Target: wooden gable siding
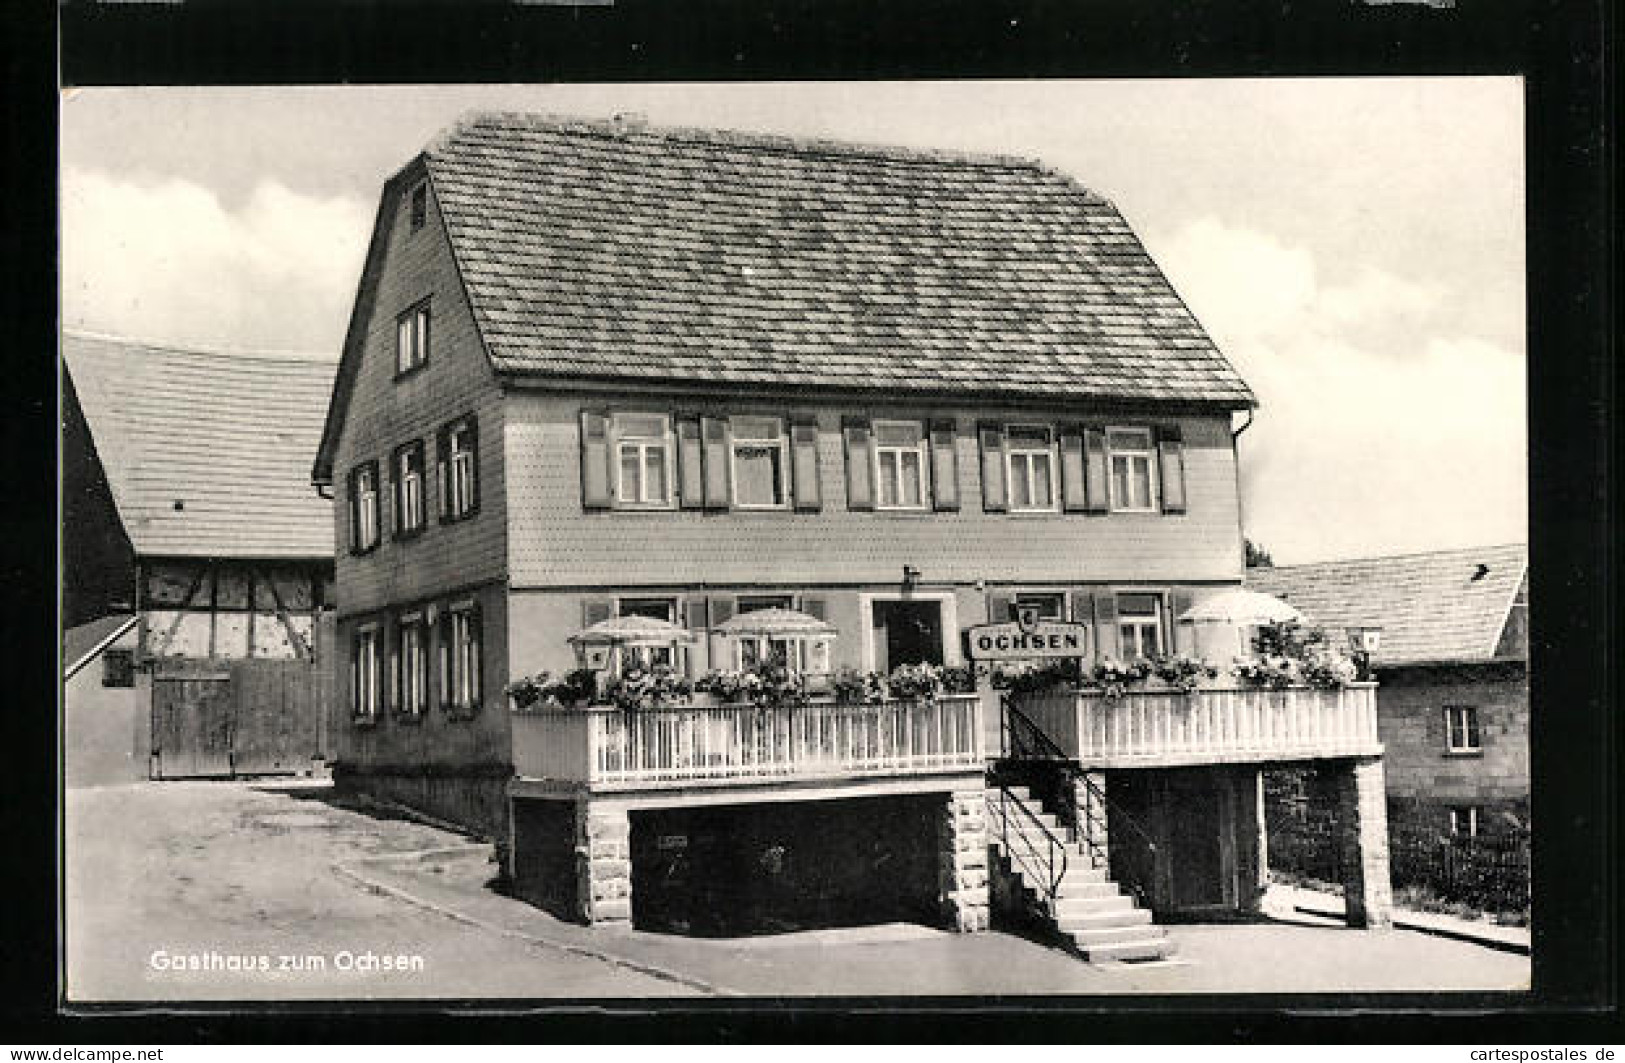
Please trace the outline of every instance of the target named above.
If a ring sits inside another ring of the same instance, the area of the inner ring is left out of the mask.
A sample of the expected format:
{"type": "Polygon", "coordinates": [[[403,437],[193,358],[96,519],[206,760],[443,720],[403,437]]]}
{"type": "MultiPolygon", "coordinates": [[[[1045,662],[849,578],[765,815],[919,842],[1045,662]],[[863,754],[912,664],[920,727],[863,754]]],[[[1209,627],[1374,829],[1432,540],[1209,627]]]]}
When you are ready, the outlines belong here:
{"type": "Polygon", "coordinates": [[[62,552],[62,625],[68,629],[109,614],[129,611],[134,607],[136,575],[135,553],[116,507],[107,479],[70,375],[63,373],[61,460],[62,552]]]}
{"type": "MultiPolygon", "coordinates": [[[[683,410],[737,415],[755,411],[816,418],[822,511],[817,512],[586,511],[582,503],[578,418],[584,399],[512,392],[508,400],[504,438],[507,451],[510,579],[514,587],[762,583],[841,584],[896,582],[905,563],[920,569],[926,581],[988,581],[1237,580],[1241,575],[1240,523],[1234,446],[1224,417],[1184,417],[1176,420],[1183,433],[1187,511],[1181,514],[1013,514],[984,512],[976,425],[980,420],[1045,420],[1030,408],[965,408],[907,412],[882,408],[715,406],[684,404],[683,410]],[[880,513],[849,510],[841,418],[852,413],[884,418],[953,417],[961,505],[957,512],[880,513]]],[[[1148,424],[1145,418],[1111,417],[1101,423],[1148,424]]],[[[659,409],[661,405],[628,401],[625,409],[659,409]]],[[[1053,419],[1080,419],[1075,409],[1053,419]]]]}
{"type": "Polygon", "coordinates": [[[486,360],[431,190],[426,224],[414,234],[409,223],[411,183],[402,183],[394,208],[382,212],[380,223],[389,227],[356,379],[335,452],[334,479],[338,609],[347,615],[502,576],[504,561],[502,395],[486,360]],[[435,470],[437,431],[449,420],[471,413],[476,416],[479,439],[479,510],[472,518],[444,524],[437,520],[440,493],[435,470]],[[415,439],[424,441],[426,530],[417,538],[394,540],[389,465],[394,448],[415,439]],[[359,463],[376,460],[380,475],[380,543],[375,551],[359,556],[352,553],[347,484],[349,471],[359,463]],[[427,365],[403,378],[395,374],[395,340],[397,315],[425,299],[431,300],[430,351],[427,365]]]}

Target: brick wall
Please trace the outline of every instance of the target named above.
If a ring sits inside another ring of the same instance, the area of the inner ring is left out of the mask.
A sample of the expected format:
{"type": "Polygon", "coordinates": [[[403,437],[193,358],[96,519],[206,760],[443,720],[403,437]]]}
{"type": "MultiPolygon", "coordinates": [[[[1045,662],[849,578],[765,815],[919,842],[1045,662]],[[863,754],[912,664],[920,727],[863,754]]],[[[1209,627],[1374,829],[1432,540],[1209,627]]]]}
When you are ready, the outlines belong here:
{"type": "MultiPolygon", "coordinates": [[[[511,522],[510,575],[515,587],[628,584],[896,582],[906,562],[937,582],[1076,580],[1240,580],[1242,564],[1234,446],[1224,417],[1182,417],[1188,508],[1187,514],[1023,514],[983,512],[976,424],[980,419],[1080,419],[1091,411],[1061,407],[1046,415],[1031,407],[907,410],[878,406],[814,407],[803,404],[762,406],[683,403],[683,409],[722,414],[814,415],[817,419],[822,512],[636,512],[583,510],[578,420],[583,398],[514,392],[508,399],[505,430],[511,522]],[[879,513],[848,510],[841,417],[861,413],[878,419],[952,415],[958,423],[956,442],[961,509],[950,513],[879,513]]],[[[672,401],[651,399],[637,408],[670,409],[672,401]]],[[[1113,418],[1113,423],[1147,423],[1144,419],[1113,418]]]]}
{"type": "Polygon", "coordinates": [[[1385,669],[1379,674],[1378,719],[1388,791],[1396,822],[1423,822],[1433,826],[1448,825],[1446,809],[1452,806],[1480,805],[1480,825],[1487,830],[1500,809],[1520,813],[1527,823],[1529,792],[1528,704],[1527,675],[1522,664],[1445,666],[1407,669],[1385,669]],[[1443,710],[1448,704],[1477,707],[1482,749],[1477,755],[1448,754],[1443,710]]]}
{"type": "Polygon", "coordinates": [[[504,573],[503,411],[500,388],[485,356],[432,194],[426,224],[414,234],[408,222],[408,196],[402,193],[386,210],[379,224],[388,226],[360,363],[334,456],[337,607],[343,616],[501,577],[504,573]],[[470,413],[477,415],[479,440],[479,511],[473,518],[443,525],[436,520],[439,500],[435,471],[435,433],[448,420],[470,413]],[[415,539],[394,540],[388,469],[394,447],[421,438],[426,447],[426,531],[415,539]],[[371,459],[380,464],[382,542],[373,553],[352,555],[346,480],[352,467],[371,459]],[[397,315],[428,297],[432,310],[429,360],[424,367],[402,378],[394,375],[397,315]]]}

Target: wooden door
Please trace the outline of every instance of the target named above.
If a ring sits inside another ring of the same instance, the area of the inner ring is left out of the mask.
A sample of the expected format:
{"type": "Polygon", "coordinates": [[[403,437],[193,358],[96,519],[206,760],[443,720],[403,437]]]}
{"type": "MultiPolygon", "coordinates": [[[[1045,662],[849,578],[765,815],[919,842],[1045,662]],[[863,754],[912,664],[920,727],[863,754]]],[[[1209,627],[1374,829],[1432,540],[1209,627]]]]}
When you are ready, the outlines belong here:
{"type": "Polygon", "coordinates": [[[153,675],[152,714],[152,776],[161,779],[212,777],[229,777],[233,772],[232,757],[233,702],[230,671],[219,667],[210,669],[165,670],[153,675]]]}
{"type": "Polygon", "coordinates": [[[234,723],[232,734],[232,772],[236,775],[281,774],[306,770],[321,750],[321,718],[317,668],[307,659],[237,660],[230,664],[234,723]]]}
{"type": "Polygon", "coordinates": [[[1167,814],[1171,907],[1181,910],[1197,910],[1223,907],[1229,903],[1225,846],[1229,826],[1227,791],[1218,772],[1205,769],[1191,772],[1170,772],[1167,781],[1167,814]]]}

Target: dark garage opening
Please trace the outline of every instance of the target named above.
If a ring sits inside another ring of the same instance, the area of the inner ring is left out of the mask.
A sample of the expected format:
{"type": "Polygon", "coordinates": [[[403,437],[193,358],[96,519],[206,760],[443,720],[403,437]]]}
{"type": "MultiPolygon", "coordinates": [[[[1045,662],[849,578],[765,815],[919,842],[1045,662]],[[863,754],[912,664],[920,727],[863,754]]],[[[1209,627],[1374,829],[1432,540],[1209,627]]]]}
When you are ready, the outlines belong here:
{"type": "Polygon", "coordinates": [[[938,924],[937,824],[944,801],[939,795],[652,810],[631,813],[633,922],[636,929],[707,936],[736,936],[904,921],[938,924]]]}

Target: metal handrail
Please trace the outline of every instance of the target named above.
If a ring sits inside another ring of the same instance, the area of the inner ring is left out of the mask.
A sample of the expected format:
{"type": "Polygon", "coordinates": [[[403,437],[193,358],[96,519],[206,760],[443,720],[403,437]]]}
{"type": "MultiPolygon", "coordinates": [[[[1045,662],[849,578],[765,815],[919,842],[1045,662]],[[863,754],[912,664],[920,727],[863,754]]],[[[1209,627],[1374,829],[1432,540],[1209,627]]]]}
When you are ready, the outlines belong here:
{"type": "Polygon", "coordinates": [[[1013,759],[1035,759],[1070,763],[1072,758],[1041,728],[1029,717],[1014,705],[1006,693],[1001,699],[1002,716],[1005,724],[1006,746],[1013,759]],[[1035,748],[1029,752],[1028,742],[1035,748]]]}
{"type": "Polygon", "coordinates": [[[986,800],[990,814],[996,814],[1002,847],[1026,879],[1037,886],[1052,906],[1058,896],[1062,880],[1067,872],[1067,845],[1017,796],[1007,787],[999,785],[996,791],[989,791],[986,800]],[[1024,822],[1036,827],[1045,840],[1044,851],[1019,827],[1024,822]],[[1012,829],[1012,805],[1015,809],[1016,827],[1012,829]],[[1012,837],[1019,840],[1019,848],[1012,844],[1012,837]]]}

